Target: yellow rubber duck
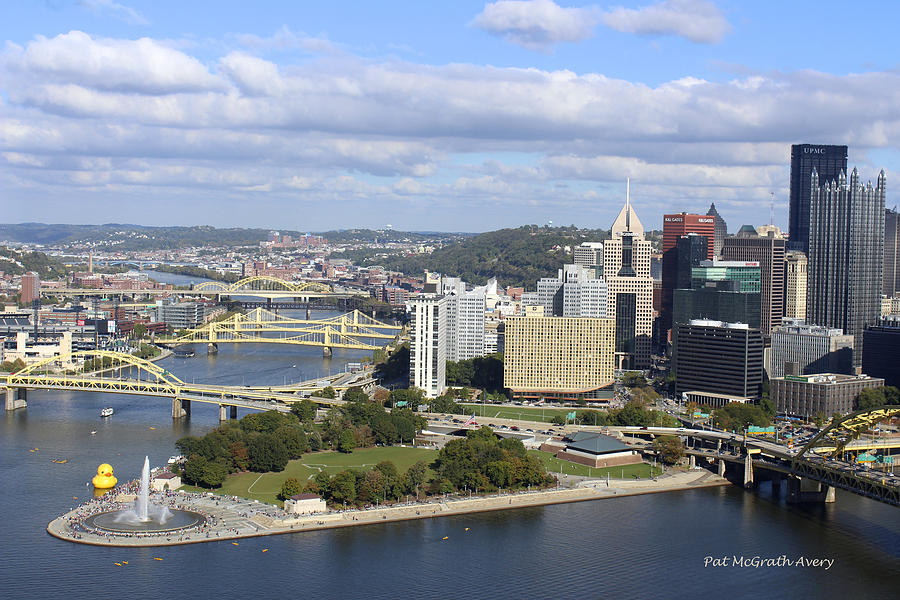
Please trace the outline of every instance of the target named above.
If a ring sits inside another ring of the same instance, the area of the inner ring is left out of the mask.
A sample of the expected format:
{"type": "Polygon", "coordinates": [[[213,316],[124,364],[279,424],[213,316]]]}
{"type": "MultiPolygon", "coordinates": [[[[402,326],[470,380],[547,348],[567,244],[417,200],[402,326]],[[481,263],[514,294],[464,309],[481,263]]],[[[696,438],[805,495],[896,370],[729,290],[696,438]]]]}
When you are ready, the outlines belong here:
{"type": "Polygon", "coordinates": [[[114,487],[117,483],[117,479],[113,475],[113,469],[111,465],[105,463],[98,466],[97,475],[93,477],[92,482],[95,488],[100,489],[106,489],[114,487]]]}

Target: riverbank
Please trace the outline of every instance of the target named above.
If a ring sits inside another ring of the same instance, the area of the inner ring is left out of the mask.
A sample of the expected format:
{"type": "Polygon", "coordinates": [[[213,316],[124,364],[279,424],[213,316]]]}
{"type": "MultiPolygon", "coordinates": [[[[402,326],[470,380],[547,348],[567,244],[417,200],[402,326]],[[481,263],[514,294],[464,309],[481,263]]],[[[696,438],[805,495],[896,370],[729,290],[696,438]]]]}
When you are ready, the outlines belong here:
{"type": "Polygon", "coordinates": [[[693,470],[688,472],[670,473],[652,480],[583,480],[571,487],[479,497],[443,498],[379,508],[333,511],[311,515],[291,515],[273,506],[241,498],[197,493],[170,492],[154,496],[150,501],[174,505],[206,515],[211,525],[200,531],[188,531],[140,537],[103,536],[74,528],[73,524],[90,509],[90,504],[76,508],[48,524],[47,533],[65,541],[95,545],[125,547],[153,547],[227,540],[239,540],[244,538],[437,517],[604,499],[726,485],[728,481],[706,470],[693,470]]]}

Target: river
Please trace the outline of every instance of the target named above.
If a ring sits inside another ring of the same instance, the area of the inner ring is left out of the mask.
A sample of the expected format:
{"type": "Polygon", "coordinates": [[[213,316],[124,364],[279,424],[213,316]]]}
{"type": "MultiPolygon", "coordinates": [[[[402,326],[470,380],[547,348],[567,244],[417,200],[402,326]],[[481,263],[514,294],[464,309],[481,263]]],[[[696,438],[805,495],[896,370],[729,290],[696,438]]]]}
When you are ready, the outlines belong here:
{"type": "MultiPolygon", "coordinates": [[[[51,538],[45,531],[46,523],[73,507],[92,490],[86,485],[101,462],[111,462],[120,480],[138,477],[145,454],[158,466],[176,451],[173,441],[187,434],[201,435],[217,425],[218,407],[195,403],[190,420],[172,421],[166,399],[69,392],[30,392],[27,409],[5,414],[0,437],[0,505],[2,541],[0,545],[0,598],[132,599],[153,598],[465,598],[687,598],[730,597],[787,598],[894,597],[900,572],[900,510],[840,491],[834,505],[797,507],[773,497],[767,482],[751,493],[734,486],[446,518],[248,539],[235,546],[228,542],[149,549],[117,549],[79,545],[51,538]],[[834,559],[833,567],[704,567],[704,557],[780,558],[834,559]],[[114,406],[115,416],[101,421],[98,413],[103,406],[114,406]],[[64,465],[49,462],[58,456],[69,459],[64,465]]],[[[164,359],[160,364],[186,381],[268,385],[318,377],[366,355],[362,352],[336,350],[331,362],[323,361],[320,350],[251,345],[237,348],[221,345],[219,355],[164,359]]]]}

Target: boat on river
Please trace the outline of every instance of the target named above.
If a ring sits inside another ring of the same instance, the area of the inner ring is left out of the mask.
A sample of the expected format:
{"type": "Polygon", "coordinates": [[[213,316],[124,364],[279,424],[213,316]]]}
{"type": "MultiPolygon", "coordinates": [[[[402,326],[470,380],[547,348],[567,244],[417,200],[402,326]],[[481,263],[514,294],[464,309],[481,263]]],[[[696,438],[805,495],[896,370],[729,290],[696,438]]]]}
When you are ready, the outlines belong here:
{"type": "Polygon", "coordinates": [[[112,407],[106,407],[101,410],[100,415],[102,417],[108,417],[113,415],[114,411],[112,407]]]}

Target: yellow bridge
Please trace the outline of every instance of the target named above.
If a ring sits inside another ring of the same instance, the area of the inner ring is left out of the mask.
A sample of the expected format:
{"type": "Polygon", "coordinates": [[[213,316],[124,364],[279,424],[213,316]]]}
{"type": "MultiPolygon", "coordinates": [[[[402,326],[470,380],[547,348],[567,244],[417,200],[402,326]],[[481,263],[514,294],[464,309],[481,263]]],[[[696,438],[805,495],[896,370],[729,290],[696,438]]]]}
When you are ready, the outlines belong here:
{"type": "MultiPolygon", "coordinates": [[[[237,408],[289,411],[289,405],[304,398],[298,392],[321,389],[317,386],[290,386],[266,388],[235,386],[223,386],[188,383],[154,363],[127,354],[93,350],[74,352],[35,363],[15,373],[0,377],[0,386],[6,390],[6,410],[25,407],[25,389],[89,391],[172,398],[172,418],[178,418],[190,413],[190,403],[194,401],[220,405],[220,419],[226,420],[226,408],[231,407],[231,418],[236,418],[237,408]],[[92,373],[75,372],[86,359],[99,359],[103,367],[92,373]]],[[[342,400],[313,397],[312,400],[320,404],[343,404],[342,400]]],[[[346,389],[350,385],[334,385],[334,389],[346,389]]]]}
{"type": "Polygon", "coordinates": [[[63,297],[108,295],[117,296],[168,295],[191,296],[214,296],[218,299],[224,296],[243,296],[263,298],[270,300],[299,299],[307,302],[311,299],[331,297],[344,298],[359,294],[335,292],[331,286],[323,282],[311,281],[303,281],[293,282],[267,276],[255,276],[245,278],[233,283],[215,281],[205,282],[195,286],[190,290],[182,290],[138,289],[134,290],[95,288],[41,288],[41,295],[65,296],[63,297]]]}
{"type": "Polygon", "coordinates": [[[236,314],[224,320],[211,322],[201,327],[188,330],[182,336],[154,340],[159,345],[175,345],[197,343],[217,344],[222,343],[257,343],[317,346],[328,349],[337,348],[372,350],[378,349],[396,338],[402,327],[378,321],[357,310],[333,317],[313,320],[286,317],[262,308],[257,308],[245,314],[236,314]],[[386,340],[383,345],[363,341],[368,340],[386,340]],[[384,333],[391,330],[396,333],[384,333]]]}

